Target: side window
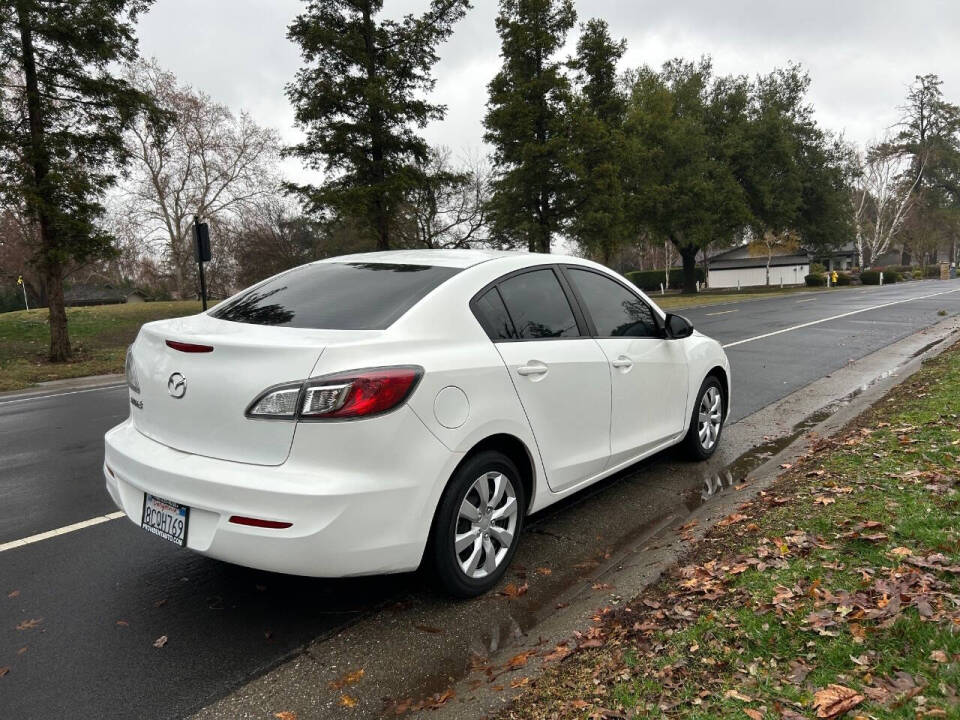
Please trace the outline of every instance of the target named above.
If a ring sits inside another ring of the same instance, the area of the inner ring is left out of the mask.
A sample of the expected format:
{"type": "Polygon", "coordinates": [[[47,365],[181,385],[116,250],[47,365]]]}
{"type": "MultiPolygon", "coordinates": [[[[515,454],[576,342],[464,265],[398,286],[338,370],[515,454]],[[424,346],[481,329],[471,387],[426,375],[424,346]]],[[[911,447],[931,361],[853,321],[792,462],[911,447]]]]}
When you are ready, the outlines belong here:
{"type": "Polygon", "coordinates": [[[508,278],[500,283],[499,288],[504,302],[514,322],[517,334],[520,339],[532,339],[580,336],[574,314],[557,278],[552,268],[527,272],[508,278]]]}
{"type": "Polygon", "coordinates": [[[494,341],[500,340],[517,339],[517,334],[515,329],[498,290],[494,286],[473,303],[473,312],[490,339],[494,341]]]}
{"type": "Polygon", "coordinates": [[[567,268],[567,272],[594,322],[599,337],[661,337],[651,309],[645,302],[618,283],[595,272],[572,268],[567,268]]]}

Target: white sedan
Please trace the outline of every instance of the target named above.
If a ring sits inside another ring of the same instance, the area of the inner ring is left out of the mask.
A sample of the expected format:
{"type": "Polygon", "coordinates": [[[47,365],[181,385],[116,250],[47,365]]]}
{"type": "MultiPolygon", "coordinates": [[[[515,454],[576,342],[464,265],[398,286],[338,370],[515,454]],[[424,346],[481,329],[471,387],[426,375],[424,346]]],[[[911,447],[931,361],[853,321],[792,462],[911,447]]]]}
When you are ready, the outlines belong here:
{"type": "Polygon", "coordinates": [[[691,456],[703,460],[715,452],[730,404],[729,364],[721,346],[677,315],[666,314],[628,281],[599,264],[573,257],[466,250],[414,250],[343,256],[298,267],[263,281],[200,315],[145,324],[127,355],[131,416],[106,434],[104,470],[108,493],[133,522],[163,539],[215,558],[269,571],[328,577],[408,571],[428,562],[441,586],[457,596],[472,596],[492,588],[503,575],[517,547],[525,517],[653,453],[682,442],[691,456]]]}

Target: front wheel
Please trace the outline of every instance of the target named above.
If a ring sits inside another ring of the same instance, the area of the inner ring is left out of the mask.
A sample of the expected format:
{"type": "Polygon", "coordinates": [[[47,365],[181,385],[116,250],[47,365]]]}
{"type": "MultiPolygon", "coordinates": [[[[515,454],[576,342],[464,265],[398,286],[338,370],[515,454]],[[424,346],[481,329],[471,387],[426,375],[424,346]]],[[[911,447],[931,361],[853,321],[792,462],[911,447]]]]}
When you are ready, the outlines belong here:
{"type": "Polygon", "coordinates": [[[723,427],[725,409],[720,381],[715,376],[709,376],[703,381],[695,403],[689,428],[684,444],[688,455],[694,460],[706,460],[714,453],[719,443],[723,427]]]}
{"type": "Polygon", "coordinates": [[[493,588],[503,576],[516,550],[526,505],[524,488],[515,464],[506,456],[496,451],[483,451],[463,463],[455,472],[441,498],[431,537],[432,564],[441,587],[454,596],[466,598],[482,594],[493,588]]]}

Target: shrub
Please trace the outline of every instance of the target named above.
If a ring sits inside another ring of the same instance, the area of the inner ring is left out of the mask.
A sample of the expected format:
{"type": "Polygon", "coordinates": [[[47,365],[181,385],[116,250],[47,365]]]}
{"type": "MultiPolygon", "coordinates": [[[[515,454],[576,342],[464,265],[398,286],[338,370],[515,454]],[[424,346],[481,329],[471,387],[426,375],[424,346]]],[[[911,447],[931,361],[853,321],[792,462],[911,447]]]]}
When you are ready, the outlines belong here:
{"type": "MultiPolygon", "coordinates": [[[[651,291],[660,289],[660,284],[664,282],[664,270],[651,270],[649,271],[633,271],[625,273],[625,277],[642,290],[651,291]]],[[[670,269],[670,287],[675,289],[683,286],[683,271],[679,268],[670,269]]],[[[698,267],[695,269],[697,279],[702,285],[705,280],[705,275],[702,268],[698,267]]]]}
{"type": "Polygon", "coordinates": [[[848,273],[844,272],[840,272],[837,276],[837,285],[846,286],[852,285],[853,279],[852,275],[848,273]]]}
{"type": "Polygon", "coordinates": [[[812,262],[810,265],[810,271],[811,275],[821,275],[826,272],[826,268],[823,264],[816,262],[812,262]]]}
{"type": "Polygon", "coordinates": [[[922,279],[924,275],[923,271],[920,269],[914,269],[911,274],[914,279],[922,279]]]}
{"type": "Polygon", "coordinates": [[[809,287],[815,287],[826,286],[826,274],[812,273],[805,276],[805,284],[809,287]]]}
{"type": "Polygon", "coordinates": [[[939,279],[940,275],[940,270],[939,265],[929,265],[923,267],[923,273],[925,278],[939,279]]]}
{"type": "MultiPolygon", "coordinates": [[[[879,285],[881,270],[874,269],[862,272],[860,278],[862,283],[866,285],[879,285]]],[[[885,284],[896,283],[901,279],[900,275],[897,271],[886,269],[882,269],[885,284]]]]}

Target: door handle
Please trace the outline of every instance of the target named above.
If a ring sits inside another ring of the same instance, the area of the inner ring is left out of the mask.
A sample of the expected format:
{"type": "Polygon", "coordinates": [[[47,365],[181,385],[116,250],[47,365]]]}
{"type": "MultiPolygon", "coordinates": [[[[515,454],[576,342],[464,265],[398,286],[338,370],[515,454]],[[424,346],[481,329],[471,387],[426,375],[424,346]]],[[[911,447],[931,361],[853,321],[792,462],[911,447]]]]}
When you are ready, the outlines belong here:
{"type": "Polygon", "coordinates": [[[616,368],[623,369],[630,369],[633,365],[633,361],[627,357],[622,355],[611,362],[611,365],[616,368]]]}
{"type": "Polygon", "coordinates": [[[546,365],[533,361],[517,368],[518,374],[522,376],[528,376],[543,375],[548,371],[548,367],[546,365]]]}

